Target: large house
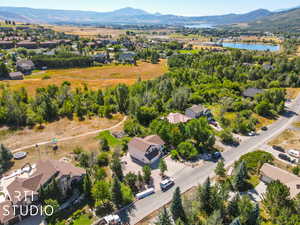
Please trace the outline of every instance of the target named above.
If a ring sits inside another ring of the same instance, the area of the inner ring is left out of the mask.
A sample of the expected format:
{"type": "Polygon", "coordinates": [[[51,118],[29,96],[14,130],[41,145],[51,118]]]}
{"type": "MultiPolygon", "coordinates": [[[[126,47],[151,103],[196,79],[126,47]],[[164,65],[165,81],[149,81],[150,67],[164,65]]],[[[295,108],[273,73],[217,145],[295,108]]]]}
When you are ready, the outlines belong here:
{"type": "Polygon", "coordinates": [[[172,124],[185,123],[193,118],[187,116],[180,113],[171,113],[165,118],[169,121],[168,122],[172,124]]]}
{"type": "Polygon", "coordinates": [[[265,183],[269,184],[273,181],[279,180],[280,182],[284,184],[290,189],[290,193],[292,198],[299,194],[300,192],[300,177],[297,176],[284,170],[267,163],[265,163],[262,167],[260,171],[261,176],[261,180],[265,183]]]}
{"type": "Polygon", "coordinates": [[[6,177],[2,178],[2,183],[5,185],[2,185],[2,192],[5,194],[6,198],[0,202],[0,206],[2,205],[0,212],[0,224],[11,224],[11,221],[18,221],[22,218],[18,215],[8,216],[1,212],[4,206],[10,209],[12,208],[7,206],[12,205],[20,207],[23,206],[30,205],[38,201],[39,192],[41,188],[47,186],[52,180],[56,180],[59,187],[63,196],[67,196],[67,191],[72,189],[73,185],[80,181],[86,173],[84,169],[76,167],[71,164],[54,160],[39,160],[35,165],[31,166],[30,164],[26,165],[26,170],[25,167],[21,169],[19,173],[6,177]]]}
{"type": "Polygon", "coordinates": [[[9,78],[12,80],[23,80],[24,78],[24,76],[22,72],[10,72],[9,74],[9,78]]]}
{"type": "Polygon", "coordinates": [[[165,143],[159,136],[155,135],[151,135],[144,138],[134,137],[128,144],[128,151],[132,159],[139,162],[143,164],[151,164],[155,162],[160,159],[161,155],[161,151],[163,150],[165,143]]]}
{"type": "Polygon", "coordinates": [[[206,108],[202,105],[193,105],[193,106],[187,109],[186,108],[185,115],[191,118],[198,118],[202,116],[209,116],[211,114],[210,110],[206,108]]]}
{"type": "Polygon", "coordinates": [[[17,60],[16,67],[17,65],[17,70],[23,72],[25,74],[30,74],[35,67],[34,63],[30,60],[19,60],[18,62],[17,60]]]}

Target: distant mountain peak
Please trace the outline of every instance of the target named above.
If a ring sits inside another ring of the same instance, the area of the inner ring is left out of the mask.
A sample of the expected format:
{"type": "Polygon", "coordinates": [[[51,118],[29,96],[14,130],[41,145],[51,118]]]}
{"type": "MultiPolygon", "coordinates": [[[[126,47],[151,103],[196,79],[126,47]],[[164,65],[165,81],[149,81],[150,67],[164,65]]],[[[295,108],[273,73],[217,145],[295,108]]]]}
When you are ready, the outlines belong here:
{"type": "Polygon", "coordinates": [[[138,15],[147,15],[151,14],[143,10],[130,7],[124,7],[126,8],[122,8],[114,11],[111,13],[117,13],[122,16],[127,15],[137,16],[138,15]]]}

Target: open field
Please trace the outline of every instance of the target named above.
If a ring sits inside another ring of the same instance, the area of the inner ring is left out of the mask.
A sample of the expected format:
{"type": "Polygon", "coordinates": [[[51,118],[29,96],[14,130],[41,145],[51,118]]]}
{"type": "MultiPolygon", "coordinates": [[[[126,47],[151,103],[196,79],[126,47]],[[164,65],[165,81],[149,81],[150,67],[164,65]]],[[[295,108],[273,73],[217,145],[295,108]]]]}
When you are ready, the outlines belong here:
{"type": "MultiPolygon", "coordinates": [[[[112,119],[98,118],[94,118],[83,121],[63,119],[49,124],[42,130],[25,128],[22,130],[12,132],[2,133],[0,138],[1,142],[11,149],[13,150],[19,147],[50,140],[54,138],[58,139],[58,151],[53,151],[52,144],[43,145],[38,147],[38,151],[35,147],[25,150],[28,154],[26,158],[21,160],[15,160],[14,165],[11,170],[19,168],[28,162],[32,163],[40,159],[53,159],[58,160],[63,157],[72,158],[72,152],[76,147],[80,147],[88,151],[98,151],[99,145],[99,139],[98,134],[86,136],[59,143],[60,138],[74,136],[95,130],[109,128],[119,123],[123,119],[123,115],[117,114],[112,119]]],[[[119,127],[112,130],[114,131],[118,131],[122,129],[122,125],[119,127]]]]}
{"type": "Polygon", "coordinates": [[[59,32],[63,32],[67,34],[74,35],[78,35],[82,37],[85,37],[94,38],[100,35],[103,36],[107,35],[111,35],[114,39],[115,38],[122,34],[125,34],[126,30],[113,29],[107,28],[85,27],[67,26],[66,26],[48,26],[48,28],[52,29],[55,31],[59,32]]]}
{"type": "Polygon", "coordinates": [[[16,80],[2,81],[9,85],[13,89],[18,89],[22,87],[25,87],[30,95],[34,95],[37,88],[41,87],[45,87],[51,84],[61,85],[64,81],[68,81],[72,83],[72,87],[78,87],[85,83],[89,88],[94,89],[105,88],[109,87],[114,86],[120,83],[124,83],[129,85],[134,84],[139,76],[143,80],[147,80],[152,79],[158,77],[162,75],[167,71],[167,67],[166,60],[161,60],[160,64],[152,64],[145,62],[138,62],[138,66],[130,65],[107,65],[100,67],[79,68],[65,69],[52,70],[36,72],[29,76],[25,76],[25,80],[16,80]],[[48,79],[43,79],[44,77],[48,77],[48,79]]]}
{"type": "Polygon", "coordinates": [[[272,145],[276,145],[281,147],[285,149],[300,149],[300,140],[299,138],[300,134],[300,130],[287,129],[279,135],[273,139],[267,144],[272,145]]]}

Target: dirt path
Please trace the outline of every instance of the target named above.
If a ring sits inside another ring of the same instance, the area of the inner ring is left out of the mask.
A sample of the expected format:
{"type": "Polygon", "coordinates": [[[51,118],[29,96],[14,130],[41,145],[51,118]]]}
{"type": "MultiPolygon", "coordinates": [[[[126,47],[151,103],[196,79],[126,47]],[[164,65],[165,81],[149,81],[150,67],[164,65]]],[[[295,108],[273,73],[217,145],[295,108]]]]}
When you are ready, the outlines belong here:
{"type": "MultiPolygon", "coordinates": [[[[128,116],[125,116],[122,121],[121,121],[117,124],[111,127],[103,129],[100,129],[84,133],[79,135],[73,136],[65,137],[58,139],[58,142],[62,142],[87,136],[99,133],[100,132],[114,129],[118,127],[124,123],[126,121],[127,117],[128,116]]],[[[30,145],[25,146],[12,150],[12,154],[13,153],[20,151],[21,151],[35,147],[36,145],[40,146],[50,144],[53,142],[51,141],[44,141],[46,142],[41,142],[30,145]]]]}

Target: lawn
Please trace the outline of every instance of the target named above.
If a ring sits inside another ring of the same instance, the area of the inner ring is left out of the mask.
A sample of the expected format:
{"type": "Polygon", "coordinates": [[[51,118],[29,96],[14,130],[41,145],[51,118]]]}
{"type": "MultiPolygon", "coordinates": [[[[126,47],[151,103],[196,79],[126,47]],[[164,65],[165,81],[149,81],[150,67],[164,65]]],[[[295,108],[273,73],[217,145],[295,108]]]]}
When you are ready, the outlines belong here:
{"type": "Polygon", "coordinates": [[[254,189],[260,182],[260,179],[258,175],[251,175],[249,179],[248,180],[248,181],[251,185],[254,189]]]}
{"type": "Polygon", "coordinates": [[[103,66],[84,68],[58,69],[45,71],[40,71],[36,72],[29,76],[25,76],[25,80],[19,80],[1,81],[9,86],[13,89],[18,89],[24,86],[28,91],[30,95],[34,95],[37,88],[41,87],[45,87],[51,84],[61,85],[64,81],[68,81],[72,83],[73,88],[81,86],[86,83],[93,90],[101,88],[105,88],[114,86],[120,83],[124,83],[128,85],[134,84],[139,77],[143,80],[147,80],[155,78],[160,76],[164,74],[168,70],[166,60],[161,60],[160,64],[153,64],[145,62],[138,62],[137,66],[131,65],[118,65],[112,64],[103,66]]]}
{"type": "Polygon", "coordinates": [[[115,147],[122,144],[122,140],[130,139],[127,137],[121,138],[119,139],[113,136],[110,132],[111,131],[104,131],[100,133],[99,134],[97,137],[98,139],[103,138],[105,138],[107,140],[110,147],[115,147]]]}
{"type": "Polygon", "coordinates": [[[87,215],[81,215],[78,219],[73,222],[73,225],[88,225],[92,224],[92,220],[90,219],[89,218],[87,215]]]}

